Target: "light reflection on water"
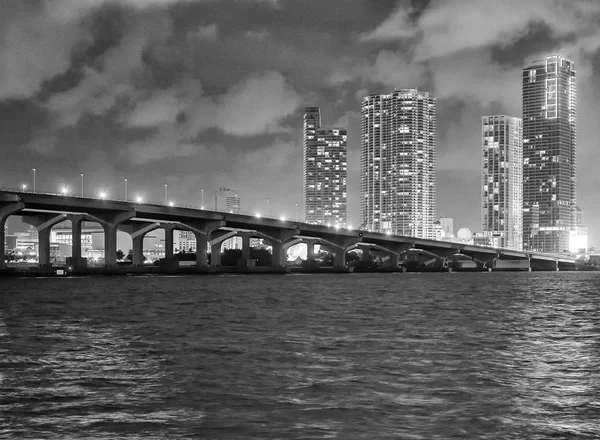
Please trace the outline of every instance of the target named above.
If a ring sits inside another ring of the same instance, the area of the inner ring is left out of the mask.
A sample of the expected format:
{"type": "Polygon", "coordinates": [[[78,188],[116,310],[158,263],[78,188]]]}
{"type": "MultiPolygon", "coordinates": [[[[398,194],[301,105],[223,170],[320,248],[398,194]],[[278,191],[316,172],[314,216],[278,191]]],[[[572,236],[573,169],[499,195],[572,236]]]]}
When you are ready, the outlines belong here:
{"type": "Polygon", "coordinates": [[[600,273],[531,273],[453,274],[357,275],[196,277],[152,277],[0,280],[0,437],[12,438],[384,438],[599,438],[600,390],[600,273]]]}

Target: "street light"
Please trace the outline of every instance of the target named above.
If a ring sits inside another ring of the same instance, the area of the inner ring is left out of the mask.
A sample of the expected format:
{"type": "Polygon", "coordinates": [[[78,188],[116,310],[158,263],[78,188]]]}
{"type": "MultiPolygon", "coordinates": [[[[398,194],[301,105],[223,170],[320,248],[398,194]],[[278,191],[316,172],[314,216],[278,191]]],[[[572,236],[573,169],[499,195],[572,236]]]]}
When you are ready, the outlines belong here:
{"type": "Polygon", "coordinates": [[[124,179],[125,185],[125,201],[128,201],[128,179],[126,178],[124,179]]]}
{"type": "Polygon", "coordinates": [[[295,220],[297,223],[298,219],[298,203],[296,203],[295,206],[295,220]]]}
{"type": "Polygon", "coordinates": [[[84,174],[82,173],[80,173],[81,185],[81,197],[85,196],[84,195],[84,174]]]}
{"type": "Polygon", "coordinates": [[[63,186],[61,191],[63,195],[67,195],[68,191],[66,187],[63,186]]]}
{"type": "Polygon", "coordinates": [[[269,217],[269,199],[267,196],[266,201],[266,217],[269,217]]]}
{"type": "Polygon", "coordinates": [[[204,209],[204,190],[205,189],[201,188],[201,209],[204,209]]]}
{"type": "Polygon", "coordinates": [[[100,194],[100,199],[104,199],[106,197],[106,193],[105,191],[101,191],[100,194]]]}
{"type": "Polygon", "coordinates": [[[35,194],[36,190],[36,168],[31,169],[33,170],[33,191],[35,194]]]}
{"type": "Polygon", "coordinates": [[[22,184],[22,188],[23,192],[25,192],[27,187],[27,186],[26,184],[22,184]]]}
{"type": "Polygon", "coordinates": [[[168,195],[167,197],[168,191],[168,187],[166,183],[164,185],[164,202],[165,206],[167,203],[168,195]]]}
{"type": "Polygon", "coordinates": [[[281,216],[280,220],[283,222],[287,221],[286,220],[285,216],[281,216]]]}
{"type": "Polygon", "coordinates": [[[138,203],[142,203],[143,201],[142,197],[141,196],[137,196],[136,198],[136,202],[138,203]]]}

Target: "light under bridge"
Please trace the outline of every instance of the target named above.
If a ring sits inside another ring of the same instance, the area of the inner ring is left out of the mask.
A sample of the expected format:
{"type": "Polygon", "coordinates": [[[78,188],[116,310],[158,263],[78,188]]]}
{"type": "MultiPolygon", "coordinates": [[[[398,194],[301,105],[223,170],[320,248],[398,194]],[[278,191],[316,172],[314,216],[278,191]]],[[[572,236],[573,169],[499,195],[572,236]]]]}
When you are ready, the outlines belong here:
{"type": "MultiPolygon", "coordinates": [[[[173,232],[178,229],[193,233],[198,243],[206,242],[207,246],[197,245],[196,266],[199,270],[209,267],[207,248],[211,248],[210,266],[219,267],[222,241],[234,236],[242,237],[242,260],[250,260],[250,238],[261,238],[272,247],[272,269],[280,269],[286,267],[286,249],[301,242],[307,244],[307,260],[314,259],[314,245],[319,244],[328,248],[334,254],[334,269],[341,270],[346,269],[346,252],[358,248],[362,249],[363,259],[374,253],[383,254],[384,269],[398,270],[400,263],[413,262],[417,267],[444,270],[467,267],[478,270],[492,270],[496,268],[520,270],[575,270],[575,260],[568,257],[478,246],[309,224],[301,222],[200,209],[182,206],[87,198],[62,195],[2,190],[0,194],[0,242],[5,253],[5,223],[11,215],[21,216],[24,221],[37,229],[39,240],[38,260],[41,267],[51,266],[50,249],[50,232],[53,226],[70,219],[72,226],[72,250],[74,270],[82,265],[81,250],[81,238],[82,222],[98,222],[104,231],[105,268],[117,268],[117,231],[121,230],[131,235],[133,246],[133,267],[140,267],[143,262],[143,240],[145,235],[157,229],[165,230],[165,258],[173,255],[173,232]]],[[[7,268],[3,257],[0,263],[0,269],[7,268]]]]}

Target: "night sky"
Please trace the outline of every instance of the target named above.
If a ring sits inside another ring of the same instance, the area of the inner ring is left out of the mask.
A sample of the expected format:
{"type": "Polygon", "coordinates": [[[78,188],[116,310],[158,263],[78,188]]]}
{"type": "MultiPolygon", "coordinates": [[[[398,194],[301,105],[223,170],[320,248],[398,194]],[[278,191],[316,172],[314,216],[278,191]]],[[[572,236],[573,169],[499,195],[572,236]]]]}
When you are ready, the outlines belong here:
{"type": "Polygon", "coordinates": [[[264,213],[268,196],[271,214],[294,215],[295,203],[302,203],[302,114],[305,106],[321,106],[324,125],[349,128],[348,206],[350,223],[359,226],[359,193],[360,103],[367,94],[392,92],[396,88],[418,88],[438,98],[438,214],[455,218],[455,226],[480,231],[481,116],[501,113],[521,117],[520,79],[524,61],[551,53],[563,55],[576,63],[578,87],[578,199],[591,233],[591,243],[600,246],[600,205],[598,201],[600,150],[600,0],[459,0],[453,1],[319,0],[2,0],[0,9],[0,186],[9,187],[32,186],[32,168],[36,168],[37,191],[57,192],[65,184],[72,193],[80,193],[80,173],[84,173],[85,195],[92,196],[105,189],[111,197],[124,198],[124,177],[129,181],[129,195],[162,202],[167,182],[170,200],[200,206],[201,188],[205,188],[205,205],[219,187],[235,188],[241,196],[242,211],[264,213]]]}

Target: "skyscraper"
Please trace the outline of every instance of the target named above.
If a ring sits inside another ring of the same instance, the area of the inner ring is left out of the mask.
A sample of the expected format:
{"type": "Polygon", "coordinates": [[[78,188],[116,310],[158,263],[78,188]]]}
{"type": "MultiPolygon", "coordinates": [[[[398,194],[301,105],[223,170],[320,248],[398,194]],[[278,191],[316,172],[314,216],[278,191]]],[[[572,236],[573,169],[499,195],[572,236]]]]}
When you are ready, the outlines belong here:
{"type": "Polygon", "coordinates": [[[368,230],[424,238],[435,238],[434,225],[436,215],[436,100],[426,92],[420,92],[416,89],[401,89],[389,94],[372,95],[364,98],[362,104],[361,127],[361,227],[368,230]]]}
{"type": "Polygon", "coordinates": [[[304,116],[303,131],[303,187],[304,221],[309,223],[326,225],[325,224],[345,226],[347,219],[347,130],[340,128],[321,128],[321,116],[319,107],[306,107],[304,116]]]}
{"type": "Polygon", "coordinates": [[[482,231],[494,246],[518,250],[522,250],[523,232],[523,159],[522,136],[522,122],[519,118],[502,115],[482,117],[482,231]]]}
{"type": "Polygon", "coordinates": [[[576,79],[574,63],[560,56],[554,55],[541,60],[535,60],[524,66],[522,79],[523,117],[523,174],[524,234],[523,242],[524,250],[547,252],[562,252],[569,249],[569,236],[575,225],[576,189],[576,79]]]}

